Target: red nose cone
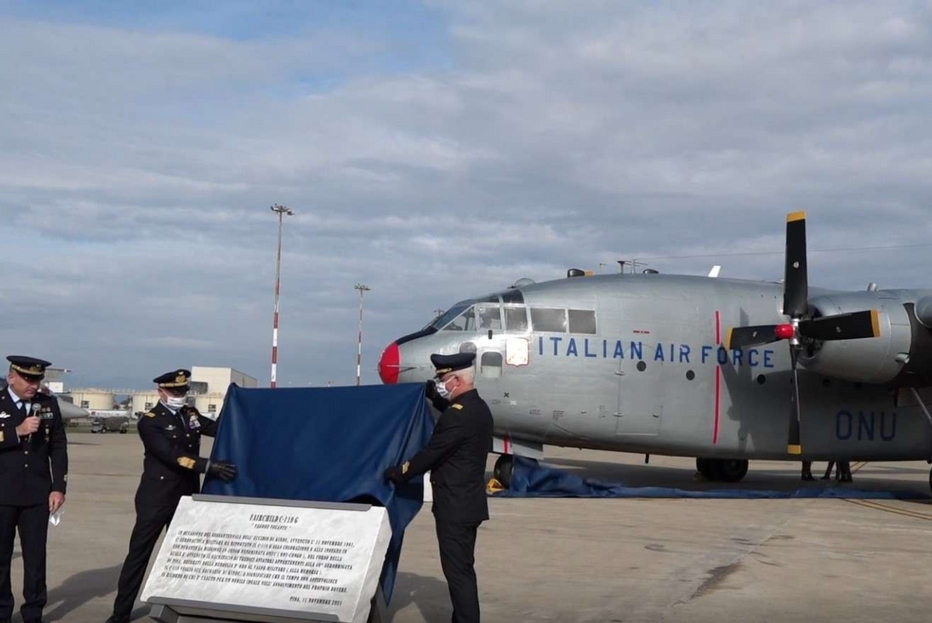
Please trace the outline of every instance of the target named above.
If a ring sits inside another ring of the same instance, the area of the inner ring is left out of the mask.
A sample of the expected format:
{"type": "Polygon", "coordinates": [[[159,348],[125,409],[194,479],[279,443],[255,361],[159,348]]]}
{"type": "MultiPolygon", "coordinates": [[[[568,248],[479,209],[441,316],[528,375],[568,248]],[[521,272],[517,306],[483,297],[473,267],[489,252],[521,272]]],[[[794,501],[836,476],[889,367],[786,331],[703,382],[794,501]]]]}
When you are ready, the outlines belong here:
{"type": "Polygon", "coordinates": [[[793,338],[795,334],[795,330],[792,324],[782,324],[776,326],[776,338],[781,339],[787,340],[793,338]]]}
{"type": "Polygon", "coordinates": [[[378,369],[380,378],[384,384],[397,384],[400,371],[400,350],[398,344],[393,342],[384,350],[380,360],[378,369]]]}

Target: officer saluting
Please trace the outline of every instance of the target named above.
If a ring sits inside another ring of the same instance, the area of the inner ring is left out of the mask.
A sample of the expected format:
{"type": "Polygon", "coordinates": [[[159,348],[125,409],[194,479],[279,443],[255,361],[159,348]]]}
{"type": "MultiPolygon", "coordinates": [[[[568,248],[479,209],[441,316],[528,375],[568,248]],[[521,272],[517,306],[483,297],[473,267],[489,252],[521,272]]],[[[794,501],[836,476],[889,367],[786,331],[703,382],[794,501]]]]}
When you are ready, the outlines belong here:
{"type": "Polygon", "coordinates": [[[485,481],[486,462],[492,443],[493,419],[489,409],[474,387],[474,352],[445,356],[433,354],[430,359],[436,370],[436,396],[428,395],[435,407],[443,411],[428,443],[420,452],[402,466],[389,468],[385,473],[386,478],[396,483],[402,483],[430,470],[434,500],[433,505],[442,569],[448,584],[453,610],[453,623],[478,623],[480,619],[477,582],[474,566],[474,554],[478,525],[489,518],[485,481]]]}
{"type": "Polygon", "coordinates": [[[236,476],[236,467],[229,463],[208,460],[199,456],[201,435],[215,436],[219,423],[202,415],[194,408],[186,405],[186,396],[189,386],[190,371],[181,369],[167,373],[152,380],[158,384],[159,404],[138,420],[138,431],[145,448],[144,469],[135,499],[136,519],[129,546],[129,550],[121,571],[113,613],[106,623],[128,623],[153,549],[164,528],[169,525],[181,497],[197,493],[200,488],[199,474],[203,473],[228,481],[236,476]]]}
{"type": "Polygon", "coordinates": [[[46,573],[46,552],[49,516],[64,505],[68,464],[66,435],[57,400],[38,391],[49,362],[29,357],[9,356],[10,367],[7,388],[0,392],[0,623],[9,623],[13,614],[14,601],[11,589],[10,574],[15,532],[19,531],[24,567],[23,603],[21,612],[24,623],[41,623],[42,612],[47,602],[46,573]]]}

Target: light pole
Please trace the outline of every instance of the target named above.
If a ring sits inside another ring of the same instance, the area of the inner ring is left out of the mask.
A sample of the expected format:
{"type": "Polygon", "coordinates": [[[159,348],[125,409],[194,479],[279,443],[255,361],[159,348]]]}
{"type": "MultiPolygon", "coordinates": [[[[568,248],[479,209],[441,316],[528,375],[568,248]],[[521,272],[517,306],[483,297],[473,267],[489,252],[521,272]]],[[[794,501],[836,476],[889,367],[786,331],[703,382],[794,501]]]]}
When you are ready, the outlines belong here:
{"type": "Polygon", "coordinates": [[[363,302],[363,295],[365,291],[370,291],[371,288],[362,284],[356,284],[353,288],[359,290],[360,299],[359,306],[359,325],[358,342],[357,365],[357,372],[356,385],[359,386],[361,382],[361,359],[362,337],[363,302]]]}
{"type": "Polygon", "coordinates": [[[278,214],[279,225],[275,293],[275,299],[273,321],[272,356],[271,371],[271,388],[276,388],[277,384],[276,380],[277,370],[278,340],[279,319],[280,305],[280,289],[281,271],[282,239],[283,217],[286,214],[290,216],[294,215],[294,211],[289,208],[275,204],[269,209],[278,214]]]}

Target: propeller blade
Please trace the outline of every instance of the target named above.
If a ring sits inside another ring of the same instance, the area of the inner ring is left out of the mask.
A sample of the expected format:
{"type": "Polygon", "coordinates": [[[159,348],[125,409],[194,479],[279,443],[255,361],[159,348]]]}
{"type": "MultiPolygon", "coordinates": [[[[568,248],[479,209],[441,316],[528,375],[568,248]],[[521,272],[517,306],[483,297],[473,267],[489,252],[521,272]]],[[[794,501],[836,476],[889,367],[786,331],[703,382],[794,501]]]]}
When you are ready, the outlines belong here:
{"type": "Polygon", "coordinates": [[[806,212],[796,212],[788,215],[787,219],[783,313],[793,318],[800,318],[808,313],[808,284],[807,261],[806,232],[806,212]]]}
{"type": "Polygon", "coordinates": [[[799,323],[799,334],[809,338],[825,341],[858,339],[878,337],[881,335],[880,318],[880,310],[868,310],[864,311],[823,317],[812,320],[804,320],[799,323]]]}
{"type": "Polygon", "coordinates": [[[793,325],[787,324],[764,325],[745,327],[735,327],[728,330],[724,343],[725,349],[741,349],[748,346],[754,346],[766,344],[781,340],[794,338],[795,332],[793,325]]]}
{"type": "Polygon", "coordinates": [[[787,450],[789,454],[796,455],[800,455],[802,451],[800,435],[800,411],[797,366],[798,356],[796,347],[790,347],[791,363],[791,380],[792,384],[791,397],[791,406],[789,422],[788,441],[787,450]]]}
{"type": "Polygon", "coordinates": [[[778,325],[763,325],[761,326],[737,327],[728,330],[724,343],[725,348],[729,350],[734,349],[741,349],[748,346],[754,346],[766,344],[779,340],[776,333],[778,325]]]}

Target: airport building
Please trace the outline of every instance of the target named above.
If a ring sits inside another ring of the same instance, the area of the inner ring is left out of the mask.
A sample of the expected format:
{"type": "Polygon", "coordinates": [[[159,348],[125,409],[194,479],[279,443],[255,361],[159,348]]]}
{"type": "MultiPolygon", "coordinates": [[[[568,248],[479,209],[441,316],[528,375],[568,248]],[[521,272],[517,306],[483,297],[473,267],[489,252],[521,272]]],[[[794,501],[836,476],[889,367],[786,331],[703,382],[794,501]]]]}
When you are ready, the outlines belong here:
{"type": "MultiPolygon", "coordinates": [[[[247,388],[259,387],[256,379],[232,368],[195,366],[191,370],[189,400],[202,414],[212,417],[219,415],[229,386],[233,383],[240,387],[247,388]]],[[[130,404],[128,411],[133,414],[146,413],[160,401],[156,389],[139,390],[86,388],[70,390],[63,395],[71,397],[75,405],[87,409],[93,417],[96,411],[107,411],[118,409],[118,397],[127,397],[130,404]]]]}

